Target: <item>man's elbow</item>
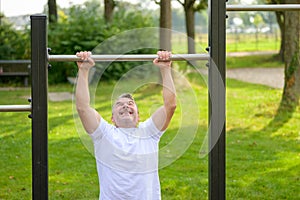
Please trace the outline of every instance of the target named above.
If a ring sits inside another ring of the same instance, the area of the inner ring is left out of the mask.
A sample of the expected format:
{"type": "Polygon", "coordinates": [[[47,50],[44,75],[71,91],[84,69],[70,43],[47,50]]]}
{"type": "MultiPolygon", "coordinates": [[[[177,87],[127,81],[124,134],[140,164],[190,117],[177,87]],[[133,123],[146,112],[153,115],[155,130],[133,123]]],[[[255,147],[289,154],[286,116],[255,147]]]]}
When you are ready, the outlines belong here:
{"type": "Polygon", "coordinates": [[[174,113],[176,109],[177,105],[176,102],[170,102],[167,106],[167,111],[168,109],[169,113],[174,113]]]}
{"type": "Polygon", "coordinates": [[[76,103],[76,109],[79,114],[82,114],[86,112],[87,110],[87,106],[85,105],[81,105],[83,104],[76,103]]]}

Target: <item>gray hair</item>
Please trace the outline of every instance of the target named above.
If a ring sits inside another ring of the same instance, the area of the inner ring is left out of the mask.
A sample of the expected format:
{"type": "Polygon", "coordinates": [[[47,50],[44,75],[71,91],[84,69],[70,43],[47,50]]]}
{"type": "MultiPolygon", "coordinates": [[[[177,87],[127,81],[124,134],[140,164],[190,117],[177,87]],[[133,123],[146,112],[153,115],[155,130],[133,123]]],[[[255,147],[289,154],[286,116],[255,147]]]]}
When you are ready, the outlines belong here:
{"type": "Polygon", "coordinates": [[[117,101],[122,98],[127,98],[131,100],[135,101],[132,95],[133,94],[128,93],[124,93],[122,94],[116,98],[112,106],[112,110],[113,109],[117,101]]]}
{"type": "Polygon", "coordinates": [[[124,93],[120,95],[117,99],[117,100],[121,98],[126,98],[130,99],[134,101],[134,99],[132,95],[133,94],[128,93],[124,93]]]}

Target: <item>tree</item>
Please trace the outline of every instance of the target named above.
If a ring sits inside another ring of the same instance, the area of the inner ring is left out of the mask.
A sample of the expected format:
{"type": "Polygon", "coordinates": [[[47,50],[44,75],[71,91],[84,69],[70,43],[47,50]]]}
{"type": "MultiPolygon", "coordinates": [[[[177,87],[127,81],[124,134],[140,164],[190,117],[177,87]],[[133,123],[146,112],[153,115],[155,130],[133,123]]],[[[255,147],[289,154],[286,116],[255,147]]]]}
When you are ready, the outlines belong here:
{"type": "Polygon", "coordinates": [[[104,0],[104,18],[106,22],[106,23],[110,23],[112,21],[113,17],[113,11],[115,7],[116,4],[115,4],[114,0],[104,0]]]}
{"type": "Polygon", "coordinates": [[[160,48],[166,50],[171,51],[172,47],[171,45],[171,41],[172,33],[171,35],[172,23],[172,17],[171,0],[161,0],[160,3],[160,48]]]}
{"type": "MultiPolygon", "coordinates": [[[[285,52],[284,56],[285,68],[284,70],[285,74],[284,83],[284,87],[280,104],[276,114],[273,119],[264,129],[264,130],[268,127],[276,127],[277,129],[287,123],[289,119],[293,116],[293,113],[296,109],[299,104],[300,92],[300,48],[299,44],[300,36],[300,11],[285,11],[284,16],[284,20],[285,40],[284,44],[285,52]]],[[[300,0],[286,0],[285,2],[286,4],[299,3],[300,0]]]]}
{"type": "MultiPolygon", "coordinates": [[[[300,52],[299,48],[300,48],[299,44],[300,40],[300,11],[286,11],[284,14],[285,24],[284,22],[285,36],[285,40],[284,45],[285,51],[284,55],[285,65],[285,75],[284,88],[281,101],[283,105],[294,108],[295,106],[299,104],[300,92],[300,52]]],[[[286,0],[285,3],[290,4],[299,4],[300,0],[286,0]]]]}
{"type": "Polygon", "coordinates": [[[48,0],[48,9],[49,19],[49,23],[57,23],[58,16],[57,11],[57,7],[56,0],[48,0]]]}
{"type": "Polygon", "coordinates": [[[0,35],[0,39],[1,37],[0,44],[0,60],[3,60],[26,59],[30,58],[30,36],[29,31],[28,29],[22,30],[16,30],[11,22],[6,18],[5,19],[4,14],[2,20],[1,18],[0,35]]]}
{"type": "MultiPolygon", "coordinates": [[[[119,49],[126,49],[129,43],[137,44],[154,42],[152,33],[143,33],[143,38],[132,34],[132,39],[128,41],[128,37],[124,38],[120,37],[112,37],[130,29],[137,29],[147,27],[153,27],[155,23],[153,16],[147,12],[138,7],[132,7],[127,4],[118,4],[118,11],[114,15],[114,19],[108,26],[105,22],[102,8],[99,1],[88,1],[83,5],[74,5],[64,10],[65,17],[60,18],[55,26],[48,27],[48,46],[52,49],[50,54],[74,54],[78,51],[88,50],[92,50],[97,54],[108,54],[110,53],[125,52],[119,49]],[[106,50],[100,52],[98,51],[104,49],[106,50]],[[96,47],[101,47],[100,49],[96,47]]],[[[77,72],[73,62],[57,62],[51,63],[53,67],[49,71],[48,80],[50,84],[54,84],[68,81],[66,78],[70,76],[75,77],[77,72]]],[[[108,68],[101,72],[103,80],[118,80],[131,69],[136,66],[129,62],[116,62],[111,64],[108,68]]],[[[132,53],[141,54],[153,54],[155,50],[146,48],[144,49],[137,49],[132,53]]],[[[103,69],[96,68],[101,71],[103,69]]]]}
{"type": "Polygon", "coordinates": [[[185,14],[186,28],[188,39],[188,53],[191,54],[195,53],[195,45],[194,41],[195,37],[195,12],[202,10],[207,8],[207,0],[199,0],[199,2],[200,3],[196,4],[196,0],[184,0],[184,2],[180,1],[182,0],[177,0],[184,8],[185,14]]]}
{"type": "MultiPolygon", "coordinates": [[[[285,33],[284,12],[282,11],[275,11],[276,18],[280,31],[281,36],[281,40],[280,49],[278,55],[281,61],[284,61],[285,43],[285,33]]],[[[284,4],[285,2],[285,0],[268,0],[265,2],[272,4],[284,4]]]]}

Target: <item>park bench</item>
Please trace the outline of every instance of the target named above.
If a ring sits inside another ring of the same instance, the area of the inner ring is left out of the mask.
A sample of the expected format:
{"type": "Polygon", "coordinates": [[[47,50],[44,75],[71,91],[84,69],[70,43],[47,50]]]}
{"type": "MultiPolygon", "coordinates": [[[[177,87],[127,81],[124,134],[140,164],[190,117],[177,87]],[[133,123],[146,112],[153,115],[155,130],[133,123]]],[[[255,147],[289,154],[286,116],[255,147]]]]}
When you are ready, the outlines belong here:
{"type": "Polygon", "coordinates": [[[1,77],[9,77],[7,78],[16,77],[21,77],[23,80],[24,86],[28,87],[28,82],[30,74],[30,67],[31,61],[29,60],[0,60],[0,79],[1,81],[1,77]]]}

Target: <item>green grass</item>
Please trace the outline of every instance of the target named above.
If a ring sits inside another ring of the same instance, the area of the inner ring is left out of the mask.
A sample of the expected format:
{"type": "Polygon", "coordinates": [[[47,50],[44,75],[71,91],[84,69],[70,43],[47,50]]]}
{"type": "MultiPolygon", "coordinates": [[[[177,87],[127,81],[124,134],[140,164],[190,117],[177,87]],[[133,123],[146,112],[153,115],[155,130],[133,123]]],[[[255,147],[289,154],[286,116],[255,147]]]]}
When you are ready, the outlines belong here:
{"type": "Polygon", "coordinates": [[[239,57],[232,57],[228,56],[226,59],[226,69],[241,68],[282,68],[284,67],[284,63],[278,60],[279,59],[275,57],[277,56],[272,54],[266,54],[268,55],[261,54],[263,55],[254,55],[239,57]]]}
{"type": "Polygon", "coordinates": [[[278,36],[272,35],[258,34],[258,37],[256,38],[255,34],[237,34],[239,35],[231,34],[227,34],[226,37],[226,48],[227,52],[233,52],[254,51],[262,51],[279,50],[280,46],[280,39],[278,36]]]}
{"type": "MultiPolygon", "coordinates": [[[[226,140],[226,193],[227,199],[299,199],[300,176],[299,172],[300,164],[299,154],[300,130],[300,107],[293,114],[285,113],[278,117],[276,112],[281,96],[281,90],[273,89],[264,86],[245,83],[228,79],[227,84],[227,118],[226,125],[227,129],[226,140]]],[[[179,129],[183,127],[183,137],[190,137],[189,128],[198,127],[198,131],[192,143],[182,156],[166,167],[160,170],[160,176],[162,192],[162,199],[170,200],[181,199],[206,200],[208,192],[208,159],[202,149],[199,157],[199,153],[207,132],[207,88],[197,73],[188,75],[192,89],[185,83],[177,83],[179,104],[169,129],[162,138],[160,144],[162,148],[170,144],[176,134],[182,134],[179,129]],[[193,107],[199,109],[199,122],[195,119],[193,107]],[[196,95],[198,103],[192,105],[185,102],[193,102],[193,91],[196,95]]],[[[95,160],[82,142],[83,138],[81,129],[76,129],[75,123],[79,122],[73,116],[73,104],[71,100],[60,102],[49,102],[49,199],[97,199],[99,191],[95,160]]],[[[28,113],[0,113],[0,199],[31,199],[31,120],[27,118],[28,113]]],[[[152,86],[144,87],[137,88],[135,94],[142,120],[146,119],[151,111],[161,102],[161,88],[152,86]]],[[[110,95],[114,88],[113,83],[103,83],[97,88],[95,106],[108,121],[110,119],[111,109],[110,95]]],[[[0,91],[0,104],[27,104],[27,98],[30,92],[27,88],[9,91],[0,91]]],[[[72,92],[73,88],[69,85],[49,86],[49,92],[60,91],[72,92]]]]}
{"type": "MultiPolygon", "coordinates": [[[[236,35],[234,34],[226,34],[226,52],[244,52],[267,51],[279,51],[280,47],[280,39],[277,35],[272,35],[258,34],[257,40],[255,34],[242,34],[244,33],[236,35]]],[[[183,34],[173,34],[172,37],[172,53],[187,53],[187,37],[183,34]]],[[[201,53],[206,53],[206,47],[208,47],[208,34],[198,34],[195,36],[196,48],[196,52],[201,53]]]]}

